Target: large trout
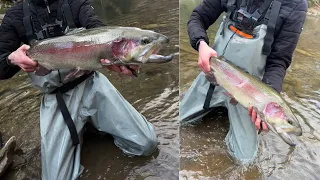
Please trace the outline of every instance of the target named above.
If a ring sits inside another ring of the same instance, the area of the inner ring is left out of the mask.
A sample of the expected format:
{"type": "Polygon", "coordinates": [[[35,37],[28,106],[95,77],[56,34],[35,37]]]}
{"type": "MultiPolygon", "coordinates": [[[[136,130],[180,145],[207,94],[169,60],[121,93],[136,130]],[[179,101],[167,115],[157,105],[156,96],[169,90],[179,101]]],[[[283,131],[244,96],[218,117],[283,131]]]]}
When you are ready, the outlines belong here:
{"type": "Polygon", "coordinates": [[[295,146],[295,143],[289,135],[288,133],[294,134],[298,136],[302,136],[302,130],[300,126],[299,122],[292,112],[288,105],[287,105],[278,92],[271,87],[261,81],[257,78],[247,73],[241,69],[233,65],[229,62],[225,60],[223,56],[216,58],[212,57],[210,60],[211,71],[206,74],[207,79],[212,83],[221,86],[228,92],[224,93],[231,98],[230,102],[231,101],[235,100],[247,109],[251,105],[260,117],[262,121],[266,123],[269,129],[280,136],[286,143],[292,146],[295,146]]]}
{"type": "Polygon", "coordinates": [[[158,51],[165,45],[168,44],[169,40],[166,36],[153,31],[145,30],[133,27],[115,27],[106,26],[102,27],[89,29],[76,29],[64,36],[31,42],[31,46],[27,53],[30,58],[38,62],[39,67],[35,74],[44,76],[53,70],[64,69],[89,70],[96,70],[112,64],[123,65],[150,63],[163,63],[171,61],[174,55],[165,56],[157,55],[158,51]],[[100,59],[107,59],[112,62],[108,64],[101,64],[100,59]]]}

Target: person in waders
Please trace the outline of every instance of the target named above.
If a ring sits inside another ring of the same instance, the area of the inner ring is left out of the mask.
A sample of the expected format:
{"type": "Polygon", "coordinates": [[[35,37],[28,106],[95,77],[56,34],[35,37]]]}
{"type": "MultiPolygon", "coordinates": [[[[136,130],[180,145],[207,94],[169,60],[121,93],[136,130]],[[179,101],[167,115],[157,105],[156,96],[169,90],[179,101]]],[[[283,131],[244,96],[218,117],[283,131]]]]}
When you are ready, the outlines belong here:
{"type": "Polygon", "coordinates": [[[223,106],[228,109],[228,115],[230,124],[230,128],[225,139],[230,153],[233,156],[242,163],[252,162],[257,154],[258,146],[258,135],[257,130],[268,130],[266,124],[261,122],[255,111],[250,107],[246,109],[238,103],[230,102],[230,98],[222,93],[226,90],[219,86],[215,86],[206,79],[205,73],[210,71],[209,61],[210,57],[214,57],[223,56],[231,62],[272,87],[280,93],[282,89],[282,84],[286,73],[286,69],[290,66],[293,54],[300,36],[305,19],[308,5],[306,0],[203,0],[200,5],[194,9],[188,22],[188,30],[191,46],[199,52],[198,64],[202,71],[194,81],[183,97],[180,104],[180,120],[181,124],[191,123],[199,120],[212,111],[214,107],[223,106]],[[227,12],[223,16],[214,40],[213,46],[209,47],[209,39],[206,31],[219,17],[223,12],[227,12]]]}
{"type": "MultiPolygon", "coordinates": [[[[41,150],[42,180],[70,180],[78,179],[83,169],[80,163],[81,140],[84,124],[89,120],[98,130],[111,134],[114,138],[114,143],[126,154],[135,156],[149,156],[157,149],[157,140],[153,125],[131,105],[127,102],[105,76],[97,71],[82,71],[82,76],[78,79],[73,78],[64,81],[65,76],[74,70],[56,70],[45,76],[36,76],[34,72],[38,64],[29,58],[26,53],[32,40],[41,40],[65,35],[68,29],[83,27],[89,29],[105,25],[97,17],[89,1],[85,0],[25,0],[23,3],[19,3],[8,9],[3,19],[0,29],[0,80],[12,78],[18,71],[22,70],[28,73],[34,87],[38,89],[44,94],[40,108],[41,150]]],[[[131,76],[138,66],[129,67],[112,65],[108,69],[131,76]]]]}

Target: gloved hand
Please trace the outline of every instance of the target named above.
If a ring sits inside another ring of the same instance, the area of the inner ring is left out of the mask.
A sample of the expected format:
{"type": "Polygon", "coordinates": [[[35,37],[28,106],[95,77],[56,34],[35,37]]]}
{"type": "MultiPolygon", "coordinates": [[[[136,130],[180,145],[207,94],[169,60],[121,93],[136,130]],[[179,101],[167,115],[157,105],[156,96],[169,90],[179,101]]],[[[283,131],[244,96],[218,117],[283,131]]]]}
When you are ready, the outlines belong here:
{"type": "Polygon", "coordinates": [[[198,64],[202,71],[205,72],[205,73],[210,71],[210,68],[209,61],[212,56],[215,57],[217,57],[217,52],[210,47],[208,46],[206,42],[201,40],[199,44],[199,48],[198,49],[199,53],[198,64]]]}
{"type": "Polygon", "coordinates": [[[23,45],[20,47],[15,51],[11,53],[8,57],[8,59],[12,65],[13,64],[19,66],[23,71],[28,72],[34,72],[36,69],[38,65],[36,61],[34,61],[27,56],[26,53],[30,46],[26,45],[23,45]]]}
{"type": "MultiPolygon", "coordinates": [[[[133,76],[134,75],[132,71],[130,70],[125,66],[110,65],[105,67],[112,71],[124,74],[129,76],[133,76]]],[[[136,65],[129,65],[129,66],[132,70],[137,71],[140,69],[140,66],[136,65]]],[[[101,59],[100,63],[106,63],[104,64],[110,63],[110,61],[106,59],[101,59]]]]}

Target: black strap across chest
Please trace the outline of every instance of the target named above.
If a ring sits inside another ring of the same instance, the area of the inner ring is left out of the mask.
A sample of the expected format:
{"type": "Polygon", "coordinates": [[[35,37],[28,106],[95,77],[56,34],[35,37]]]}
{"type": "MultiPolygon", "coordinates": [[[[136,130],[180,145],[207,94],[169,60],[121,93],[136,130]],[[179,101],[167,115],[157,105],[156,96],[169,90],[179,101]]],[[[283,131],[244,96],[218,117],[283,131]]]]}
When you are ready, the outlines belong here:
{"type": "MultiPolygon", "coordinates": [[[[46,29],[50,24],[45,22],[42,17],[39,17],[38,13],[37,15],[36,9],[33,3],[29,0],[25,0],[23,3],[23,11],[24,15],[23,22],[26,32],[26,35],[29,42],[34,39],[39,40],[49,38],[50,36],[46,29]],[[32,16],[32,12],[34,12],[36,18],[39,22],[43,30],[37,31],[34,22],[34,16],[32,16]]],[[[59,0],[58,4],[57,15],[56,20],[52,23],[60,25],[64,30],[67,27],[72,28],[76,28],[72,14],[71,8],[69,4],[68,0],[59,0]],[[63,23],[65,17],[66,25],[65,27],[63,23]]]]}
{"type": "MultiPolygon", "coordinates": [[[[274,33],[281,6],[281,2],[280,2],[276,0],[267,0],[259,7],[261,8],[256,9],[253,15],[255,18],[260,19],[263,13],[269,8],[269,10],[264,17],[264,21],[267,25],[267,30],[266,35],[264,39],[264,44],[262,50],[262,54],[269,56],[267,55],[269,55],[271,51],[271,47],[274,40],[274,33]]],[[[216,85],[210,84],[206,97],[203,108],[205,110],[210,110],[210,102],[216,85]]],[[[235,0],[228,0],[227,5],[227,16],[230,20],[235,11],[237,10],[237,1],[235,0]]],[[[243,0],[241,3],[241,7],[246,7],[247,5],[247,0],[243,0]]]]}
{"type": "MultiPolygon", "coordinates": [[[[35,39],[40,40],[52,37],[56,37],[49,35],[46,28],[53,24],[44,22],[43,18],[38,16],[35,6],[29,0],[25,0],[23,5],[23,9],[24,15],[23,21],[26,32],[27,37],[29,42],[35,39]],[[37,32],[34,22],[33,17],[36,17],[40,24],[43,29],[37,32]],[[36,16],[32,16],[32,12],[34,12],[36,16]]],[[[50,94],[55,94],[57,100],[58,108],[61,112],[64,120],[69,130],[71,136],[72,142],[74,146],[78,145],[80,142],[77,131],[76,127],[70,114],[63,98],[63,94],[74,88],[81,83],[91,76],[95,72],[90,72],[92,73],[86,74],[71,82],[69,82],[51,92],[50,94]]],[[[52,23],[55,25],[60,25],[61,29],[70,28],[76,28],[72,14],[71,8],[69,4],[68,0],[59,0],[57,7],[57,15],[56,20],[52,23]],[[66,27],[63,27],[63,24],[66,24],[66,27]],[[67,23],[62,23],[65,21],[67,23]]],[[[51,17],[49,16],[50,21],[52,21],[51,17]]]]}
{"type": "MultiPolygon", "coordinates": [[[[264,21],[264,22],[267,26],[267,31],[266,35],[264,39],[264,45],[261,53],[268,56],[269,55],[271,51],[271,47],[274,39],[274,33],[281,6],[281,2],[277,0],[265,0],[262,5],[258,8],[252,13],[252,17],[256,19],[257,20],[264,21]]],[[[250,0],[243,0],[239,2],[240,1],[234,0],[228,0],[227,5],[227,16],[230,20],[234,14],[239,8],[243,8],[247,11],[248,1],[250,0]],[[240,7],[238,7],[239,5],[240,3],[240,7]]]]}

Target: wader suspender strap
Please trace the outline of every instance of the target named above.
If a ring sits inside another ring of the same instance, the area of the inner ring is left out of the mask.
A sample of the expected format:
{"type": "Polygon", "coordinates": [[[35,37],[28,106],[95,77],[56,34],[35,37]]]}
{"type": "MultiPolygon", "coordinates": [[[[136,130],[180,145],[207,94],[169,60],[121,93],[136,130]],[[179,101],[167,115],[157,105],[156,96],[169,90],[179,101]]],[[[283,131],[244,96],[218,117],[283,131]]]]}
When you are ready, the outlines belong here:
{"type": "MultiPolygon", "coordinates": [[[[68,2],[68,0],[64,0],[62,7],[63,12],[66,19],[68,25],[70,29],[75,28],[76,28],[73,18],[72,12],[70,6],[68,2]]],[[[58,16],[59,18],[59,13],[58,16]]],[[[62,17],[61,14],[60,16],[62,17]]]]}
{"type": "Polygon", "coordinates": [[[274,32],[276,24],[280,9],[281,5],[281,2],[277,1],[273,1],[273,2],[270,8],[271,8],[269,15],[269,19],[267,25],[267,32],[265,37],[264,42],[262,53],[268,56],[270,54],[271,50],[271,46],[273,42],[274,38],[274,32]]]}
{"type": "Polygon", "coordinates": [[[235,6],[236,0],[228,0],[227,5],[227,18],[231,19],[232,12],[236,9],[236,4],[235,6]]]}
{"type": "MultiPolygon", "coordinates": [[[[275,27],[281,6],[281,2],[271,0],[267,0],[253,13],[253,17],[257,19],[258,20],[265,11],[269,8],[271,9],[269,15],[269,19],[267,23],[267,32],[264,41],[263,49],[262,50],[262,54],[268,55],[271,51],[271,45],[273,42],[274,36],[273,38],[275,27]]],[[[204,109],[206,110],[210,108],[210,103],[215,87],[214,85],[210,83],[210,86],[207,93],[203,108],[204,109]]],[[[231,13],[237,8],[235,5],[236,0],[228,0],[227,7],[227,17],[231,19],[231,13]]],[[[241,6],[242,6],[246,5],[248,0],[243,0],[241,4],[241,6]]]]}
{"type": "Polygon", "coordinates": [[[247,0],[242,0],[241,3],[240,7],[246,10],[246,12],[248,8],[247,4],[247,0]]]}
{"type": "Polygon", "coordinates": [[[211,82],[210,85],[210,86],[207,93],[203,108],[204,109],[206,110],[210,108],[210,102],[215,88],[215,84],[214,86],[211,82]]]}
{"type": "MultiPolygon", "coordinates": [[[[34,31],[35,26],[32,19],[31,12],[31,8],[35,13],[36,11],[34,7],[32,3],[31,5],[29,0],[25,0],[23,6],[24,16],[23,21],[26,32],[26,35],[29,42],[34,39],[40,40],[38,39],[44,39],[46,35],[46,33],[44,30],[37,32],[34,31]]],[[[40,18],[37,16],[39,18],[37,18],[43,29],[46,23],[44,22],[42,18],[40,18]]]]}
{"type": "MultiPolygon", "coordinates": [[[[72,141],[74,146],[78,145],[80,143],[77,131],[74,123],[71,117],[67,107],[63,99],[62,94],[67,92],[75,87],[85,80],[93,74],[93,72],[83,75],[83,76],[56,89],[49,94],[56,94],[58,106],[63,116],[64,120],[67,125],[70,132],[72,141]]],[[[29,0],[25,0],[23,5],[23,9],[24,15],[23,21],[26,32],[26,35],[29,42],[35,39],[39,40],[40,39],[44,39],[46,34],[45,30],[39,31],[41,32],[36,33],[34,28],[35,28],[32,18],[30,9],[36,12],[34,7],[29,0]]],[[[61,11],[63,10],[67,23],[70,28],[76,28],[75,24],[73,20],[71,9],[69,5],[68,0],[60,0],[58,3],[58,7],[57,14],[57,18],[56,23],[62,22],[63,17],[61,11]]],[[[45,22],[37,16],[39,21],[43,29],[46,26],[45,22]]]]}
{"type": "MultiPolygon", "coordinates": [[[[59,0],[58,4],[57,15],[56,19],[56,23],[62,24],[63,20],[62,6],[64,2],[64,0],[59,0]]],[[[65,25],[64,28],[65,30],[65,25]]]]}
{"type": "Polygon", "coordinates": [[[32,24],[33,26],[31,14],[29,7],[29,0],[25,0],[23,3],[23,8],[24,16],[23,21],[26,33],[26,36],[29,42],[34,39],[34,34],[32,24]]]}
{"type": "Polygon", "coordinates": [[[67,108],[65,103],[61,92],[59,90],[56,94],[56,96],[58,107],[60,110],[63,116],[65,122],[69,130],[74,147],[75,146],[79,144],[79,140],[77,131],[74,123],[67,108]]]}
{"type": "Polygon", "coordinates": [[[85,80],[93,74],[93,71],[88,74],[86,74],[75,80],[65,84],[62,86],[56,89],[52,92],[49,94],[56,94],[56,95],[58,106],[63,116],[64,120],[68,127],[71,137],[74,147],[80,143],[77,131],[74,123],[66,105],[63,98],[62,94],[63,94],[74,88],[85,80]]]}
{"type": "Polygon", "coordinates": [[[259,20],[263,13],[269,8],[270,8],[273,1],[274,0],[265,0],[263,4],[256,10],[255,11],[252,16],[257,20],[259,20]]]}

